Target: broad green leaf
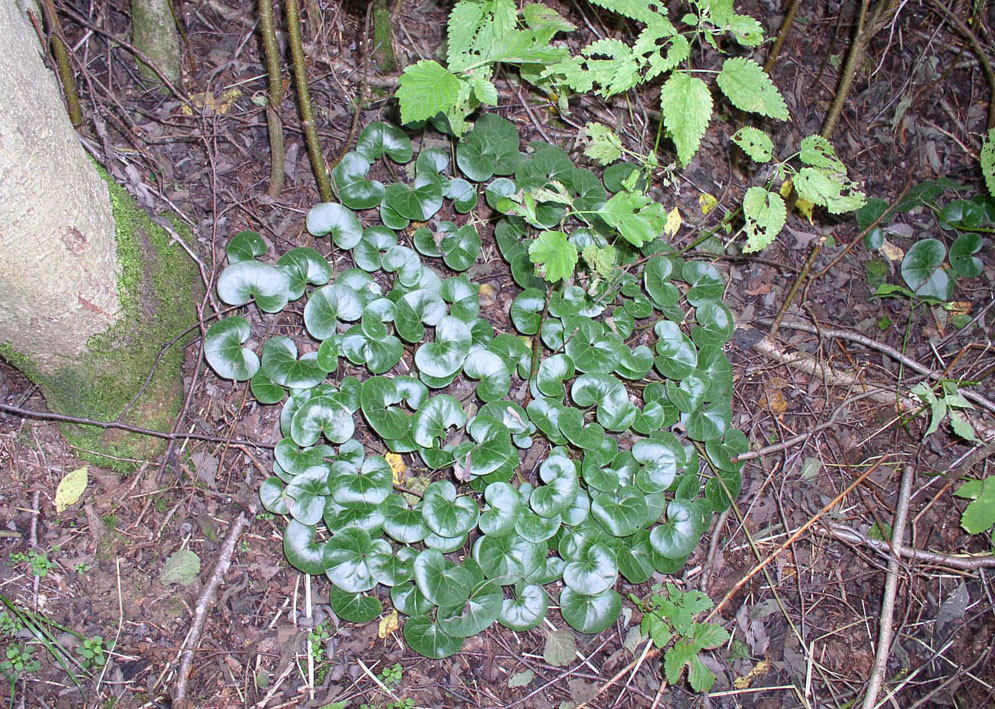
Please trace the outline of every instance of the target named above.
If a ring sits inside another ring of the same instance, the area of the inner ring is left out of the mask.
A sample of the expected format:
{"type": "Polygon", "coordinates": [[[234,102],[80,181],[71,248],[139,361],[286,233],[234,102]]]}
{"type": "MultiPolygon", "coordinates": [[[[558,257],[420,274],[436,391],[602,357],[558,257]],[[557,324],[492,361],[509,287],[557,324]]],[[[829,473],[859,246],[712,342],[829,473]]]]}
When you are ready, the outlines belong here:
{"type": "Polygon", "coordinates": [[[617,560],[620,572],[629,583],[636,584],[646,583],[654,571],[648,530],[641,530],[632,537],[626,540],[627,542],[617,553],[617,560]]]}
{"type": "Polygon", "coordinates": [[[976,255],[982,247],[982,240],[980,234],[975,232],[966,232],[961,234],[950,248],[949,259],[952,268],[957,275],[964,278],[973,278],[979,276],[983,270],[983,263],[976,255]]]}
{"type": "Polygon", "coordinates": [[[699,324],[691,329],[691,338],[699,347],[712,346],[720,347],[731,339],[735,326],[732,314],[728,307],[720,301],[707,301],[698,306],[695,316],[699,324]]]}
{"type": "Polygon", "coordinates": [[[518,331],[526,336],[538,333],[541,322],[541,316],[546,304],[546,295],[538,289],[527,289],[518,294],[512,304],[510,314],[513,323],[518,331]]]}
{"type": "Polygon", "coordinates": [[[460,454],[459,464],[467,474],[474,476],[487,475],[501,469],[511,469],[518,461],[518,456],[512,445],[509,430],[497,419],[486,416],[478,415],[467,425],[467,430],[476,444],[469,448],[468,452],[460,454]]]}
{"type": "Polygon", "coordinates": [[[597,595],[581,595],[566,585],[561,592],[559,600],[561,614],[566,622],[577,631],[589,634],[596,634],[605,630],[615,622],[621,610],[621,596],[612,589],[608,589],[597,595]]]}
{"type": "Polygon", "coordinates": [[[539,568],[546,554],[546,544],[527,541],[517,534],[509,534],[501,536],[484,535],[478,538],[473,547],[473,557],[483,570],[487,578],[495,580],[504,585],[515,583],[539,568]]]}
{"type": "Polygon", "coordinates": [[[775,192],[770,192],[759,186],[752,186],[746,192],[743,203],[747,241],[744,247],[744,252],[753,252],[762,250],[772,243],[785,224],[787,216],[787,210],[783,198],[775,192]]]}
{"type": "Polygon", "coordinates": [[[244,305],[254,298],[258,307],[266,313],[277,313],[285,307],[291,294],[291,282],[287,271],[281,267],[254,260],[245,260],[228,266],[219,276],[217,286],[218,294],[222,301],[230,305],[244,305]]]}
{"type": "Polygon", "coordinates": [[[565,348],[566,353],[571,359],[578,371],[590,373],[610,374],[617,367],[624,353],[628,349],[624,344],[621,339],[613,334],[601,334],[600,332],[589,338],[583,333],[579,332],[567,341],[565,348]]]}
{"type": "Polygon", "coordinates": [[[514,598],[504,599],[498,620],[501,624],[510,629],[519,632],[523,632],[536,627],[542,622],[548,608],[549,600],[545,590],[540,586],[519,581],[514,588],[514,598]]]}
{"type": "Polygon", "coordinates": [[[536,264],[540,274],[551,284],[561,280],[567,281],[572,275],[576,265],[578,256],[576,247],[568,241],[565,233],[558,231],[544,231],[529,245],[529,256],[531,261],[536,264]]]}
{"type": "Polygon", "coordinates": [[[270,380],[279,385],[299,389],[313,388],[325,378],[325,371],[317,365],[317,352],[309,353],[298,359],[296,345],[291,339],[283,336],[275,336],[267,340],[263,350],[261,370],[270,380]]]}
{"type": "Polygon", "coordinates": [[[660,99],[663,121],[675,144],[679,160],[683,165],[687,165],[696,153],[711,117],[713,105],[711,95],[706,84],[700,79],[690,76],[687,72],[680,71],[672,73],[661,89],[660,99]]]}
{"type": "Polygon", "coordinates": [[[464,604],[439,609],[437,618],[440,626],[447,634],[456,637],[468,637],[476,635],[484,631],[497,620],[501,612],[504,601],[504,596],[500,585],[491,581],[474,592],[464,604]]]}
{"type": "Polygon", "coordinates": [[[409,430],[409,423],[408,416],[398,408],[391,408],[391,405],[399,403],[402,397],[393,380],[380,376],[375,376],[368,379],[363,383],[361,393],[361,404],[364,415],[375,431],[384,438],[393,440],[406,436],[409,430]]]}
{"type": "Polygon", "coordinates": [[[633,458],[641,465],[636,477],[636,484],[646,493],[661,492],[668,489],[676,476],[678,470],[683,468],[686,463],[684,450],[677,438],[672,433],[664,432],[651,439],[636,442],[632,449],[633,458]]]}
{"type": "Polygon", "coordinates": [[[497,354],[487,349],[480,347],[475,347],[470,350],[464,364],[464,373],[471,378],[480,380],[476,390],[479,398],[485,402],[497,401],[507,396],[511,385],[511,372],[507,363],[497,354]]]}
{"type": "Polygon", "coordinates": [[[721,276],[716,268],[710,264],[698,261],[688,261],[682,268],[682,278],[691,287],[686,294],[687,301],[696,307],[707,301],[721,301],[724,291],[724,284],[721,276]]]}
{"type": "Polygon", "coordinates": [[[397,163],[406,163],[411,160],[413,153],[412,143],[403,130],[391,124],[383,122],[374,122],[367,126],[362,132],[357,142],[356,151],[364,156],[368,161],[372,162],[380,158],[385,154],[397,163]]]}
{"type": "Polygon", "coordinates": [[[440,378],[448,377],[459,371],[463,364],[471,346],[471,331],[463,321],[451,316],[444,316],[436,326],[434,341],[423,344],[415,353],[415,363],[419,370],[431,377],[440,378]]]}
{"type": "Polygon", "coordinates": [[[467,496],[457,496],[455,487],[447,481],[443,483],[432,483],[426,492],[422,507],[423,518],[430,530],[438,535],[451,538],[466,534],[476,525],[479,515],[476,503],[467,496]]]}
{"type": "Polygon", "coordinates": [[[792,182],[800,197],[818,205],[825,206],[833,215],[859,209],[865,203],[865,195],[842,173],[834,173],[822,168],[804,167],[795,176],[792,182]]]}
{"type": "Polygon", "coordinates": [[[478,523],[480,529],[484,534],[494,537],[505,536],[513,532],[522,508],[520,497],[515,489],[507,483],[499,482],[488,485],[485,491],[485,499],[488,506],[480,516],[478,523]]]}
{"type": "Polygon", "coordinates": [[[942,267],[946,254],[946,249],[941,241],[930,238],[918,241],[907,252],[901,267],[902,276],[908,286],[916,295],[946,301],[952,297],[953,282],[948,273],[942,267]]]}
{"type": "Polygon", "coordinates": [[[335,283],[318,289],[311,294],[304,310],[304,322],[308,331],[315,339],[324,340],[336,334],[339,321],[352,322],[361,318],[363,311],[363,301],[355,290],[343,283],[335,283]]]}
{"type": "Polygon", "coordinates": [[[836,155],[833,147],[829,140],[819,135],[810,135],[801,140],[799,158],[802,163],[809,166],[828,169],[833,172],[845,173],[845,167],[836,155]]]}
{"type": "Polygon", "coordinates": [[[495,114],[485,113],[476,122],[473,129],[457,144],[456,161],[458,166],[471,181],[480,183],[488,180],[494,175],[508,175],[513,173],[520,158],[519,147],[520,138],[516,127],[509,121],[495,114]]]}
{"type": "Polygon", "coordinates": [[[744,57],[733,57],[725,60],[716,80],[719,87],[735,107],[741,110],[754,113],[781,120],[788,120],[789,116],[787,108],[782,97],[769,77],[757,63],[744,57]]]}
{"type": "Polygon", "coordinates": [[[341,204],[329,202],[317,204],[309,210],[306,219],[307,231],[318,238],[329,234],[337,247],[347,250],[355,247],[361,240],[363,230],[358,218],[352,211],[341,204]]]}
{"type": "Polygon", "coordinates": [[[373,576],[368,565],[368,558],[374,554],[391,554],[390,544],[382,539],[373,540],[368,533],[360,529],[354,527],[337,531],[325,545],[324,554],[325,574],[334,585],[348,593],[359,593],[367,591],[376,586],[378,582],[373,576]]]}
{"type": "Polygon", "coordinates": [[[240,381],[251,379],[257,372],[260,364],[258,356],[250,350],[241,346],[250,338],[250,328],[247,321],[239,316],[233,316],[215,322],[208,330],[204,341],[205,358],[218,375],[224,378],[240,381]]]}
{"type": "Polygon", "coordinates": [[[372,505],[379,505],[390,495],[393,489],[392,472],[390,466],[382,456],[371,456],[365,460],[360,468],[340,463],[333,464],[329,485],[330,492],[337,504],[347,507],[367,504],[372,505]]]}
{"type": "Polygon", "coordinates": [[[351,151],[343,155],[338,164],[331,172],[332,183],[338,197],[343,205],[351,209],[361,210],[368,209],[378,206],[384,198],[385,192],[385,186],[381,182],[367,179],[367,173],[370,167],[370,160],[360,152],[351,151]]]}
{"type": "Polygon", "coordinates": [[[415,442],[423,448],[433,448],[440,445],[450,427],[462,427],[466,421],[466,415],[457,399],[445,394],[441,394],[430,398],[413,417],[412,426],[412,432],[415,442]]]}
{"type": "Polygon", "coordinates": [[[969,534],[981,534],[995,526],[995,476],[989,476],[981,480],[971,480],[960,486],[954,493],[958,497],[972,499],[965,509],[961,518],[961,525],[969,534]]]}
{"type": "Polygon", "coordinates": [[[983,138],[981,151],[979,155],[980,163],[987,187],[990,194],[995,196],[995,128],[991,128],[983,138]]]}
{"type": "Polygon", "coordinates": [[[163,585],[176,583],[185,586],[192,585],[200,572],[201,566],[200,557],[190,549],[180,549],[175,551],[166,559],[160,574],[160,579],[163,585]]]}
{"type": "Polygon", "coordinates": [[[445,633],[437,622],[433,622],[428,616],[421,615],[409,618],[405,623],[403,630],[405,640],[411,648],[423,656],[432,659],[442,659],[455,654],[463,647],[464,638],[453,637],[445,633]]]}
{"type": "Polygon", "coordinates": [[[579,488],[579,482],[576,465],[569,457],[565,449],[554,449],[540,466],[540,477],[545,484],[534,488],[530,498],[530,506],[540,517],[551,518],[565,511],[571,506],[579,488]]]}
{"type": "Polygon", "coordinates": [[[439,178],[435,176],[419,175],[411,186],[403,183],[393,183],[387,186],[384,197],[385,203],[404,218],[416,221],[426,221],[436,214],[443,205],[442,186],[439,178]]]}
{"type": "Polygon", "coordinates": [[[408,506],[400,495],[390,495],[382,505],[384,516],[383,527],[387,534],[400,543],[410,545],[422,541],[430,532],[422,517],[420,505],[413,508],[408,506]]]}
{"type": "Polygon", "coordinates": [[[435,606],[432,602],[425,598],[413,582],[399,585],[390,589],[391,600],[394,608],[405,615],[414,616],[428,614],[435,606]]]}
{"type": "Polygon", "coordinates": [[[283,534],[284,551],[288,560],[294,567],[303,572],[314,575],[322,574],[325,570],[324,559],[324,543],[315,541],[316,525],[305,525],[293,519],[288,522],[283,534]]]}
{"type": "Polygon", "coordinates": [[[637,410],[630,400],[623,384],[613,376],[602,374],[585,374],[575,379],[571,389],[571,397],[578,406],[585,407],[596,405],[597,420],[605,429],[615,432],[625,431],[636,417],[637,410]]]}
{"type": "Polygon", "coordinates": [[[374,226],[364,230],[362,239],[353,249],[352,253],[355,264],[365,271],[372,273],[382,269],[382,256],[388,249],[397,244],[397,236],[394,231],[384,226],[374,226]]]}
{"type": "Polygon", "coordinates": [[[543,358],[537,371],[536,382],[538,388],[543,395],[552,399],[561,400],[565,394],[563,382],[573,378],[575,370],[572,360],[564,354],[556,354],[549,357],[543,358]]]}
{"type": "Polygon", "coordinates": [[[404,124],[431,118],[440,112],[448,111],[456,104],[460,88],[460,80],[434,60],[421,60],[405,69],[398,82],[399,86],[396,94],[401,106],[401,119],[404,124]]]}
{"type": "Polygon", "coordinates": [[[681,419],[687,429],[688,436],[693,440],[706,442],[710,440],[721,438],[729,427],[731,418],[731,411],[729,403],[724,401],[715,401],[702,408],[698,408],[691,412],[682,414],[681,419]]]}
{"type": "Polygon", "coordinates": [[[674,499],[667,506],[667,521],[660,524],[650,531],[650,544],[655,552],[666,558],[673,559],[681,559],[690,554],[697,546],[705,530],[706,522],[698,507],[688,501],[674,499]]]}
{"type": "Polygon", "coordinates": [[[646,493],[634,486],[624,486],[601,492],[591,492],[591,515],[612,535],[616,537],[626,537],[636,532],[645,524],[647,515],[646,493]]]}
{"type": "Polygon", "coordinates": [[[297,247],[288,251],[277,261],[277,265],[282,267],[287,271],[290,281],[289,300],[297,300],[304,294],[307,284],[318,285],[325,285],[331,278],[331,268],[327,260],[323,257],[316,250],[309,247],[297,247]]]}
{"type": "Polygon", "coordinates": [[[474,186],[462,178],[455,178],[450,180],[445,192],[444,196],[452,200],[454,209],[459,213],[468,213],[476,206],[478,199],[478,195],[474,186]]]}
{"type": "Polygon", "coordinates": [[[235,235],[226,248],[226,255],[230,265],[241,261],[252,260],[266,253],[266,245],[263,239],[256,231],[246,230],[235,235]]]}
{"type": "Polygon", "coordinates": [[[351,412],[339,401],[329,396],[316,396],[303,403],[293,416],[291,427],[291,436],[296,444],[303,447],[314,445],[322,434],[333,443],[342,443],[350,439],[354,431],[354,424],[351,412]]]}
{"type": "Polygon", "coordinates": [[[330,591],[329,603],[336,616],[349,623],[362,624],[371,622],[379,617],[383,611],[383,606],[378,598],[362,593],[351,593],[344,591],[336,586],[332,585],[330,591]]]}
{"type": "Polygon", "coordinates": [[[585,424],[582,412],[574,407],[565,407],[560,413],[557,424],[564,435],[572,444],[584,450],[600,448],[605,438],[604,428],[596,423],[585,424]]]}
{"type": "Polygon", "coordinates": [[[304,525],[316,525],[322,518],[325,506],[325,498],[329,493],[328,481],[329,475],[329,468],[324,465],[317,465],[306,470],[300,474],[293,477],[283,492],[284,502],[293,518],[304,525]]]}
{"type": "Polygon", "coordinates": [[[667,214],[662,205],[643,193],[639,192],[622,191],[616,194],[607,202],[597,210],[596,214],[617,231],[627,241],[638,248],[645,243],[650,242],[661,235],[667,220],[667,214]]]}
{"type": "Polygon", "coordinates": [[[289,510],[283,497],[284,483],[279,477],[271,476],[264,482],[260,488],[260,499],[263,506],[267,511],[276,514],[285,515],[289,514],[289,510]]]}
{"type": "Polygon", "coordinates": [[[458,227],[450,222],[441,222],[439,229],[442,234],[440,249],[443,254],[444,261],[448,267],[457,272],[466,270],[475,263],[481,252],[481,241],[475,227],[471,224],[458,227]]]}
{"type": "Polygon", "coordinates": [[[454,606],[462,604],[470,595],[473,577],[470,571],[449,561],[438,550],[426,549],[419,553],[414,562],[415,581],[420,592],[429,600],[439,606],[454,606]]]}
{"type": "Polygon", "coordinates": [[[593,544],[585,550],[581,557],[566,564],[563,571],[563,582],[575,593],[587,596],[595,596],[612,587],[617,579],[618,573],[617,563],[614,555],[609,548],[600,544],[593,544]]]}

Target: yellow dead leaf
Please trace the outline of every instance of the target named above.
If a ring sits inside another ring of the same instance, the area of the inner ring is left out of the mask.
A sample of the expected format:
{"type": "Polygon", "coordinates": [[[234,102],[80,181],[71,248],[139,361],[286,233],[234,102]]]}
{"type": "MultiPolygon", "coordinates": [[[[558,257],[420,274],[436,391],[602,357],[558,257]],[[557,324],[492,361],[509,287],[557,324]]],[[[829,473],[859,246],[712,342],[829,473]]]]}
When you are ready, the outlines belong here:
{"type": "Polygon", "coordinates": [[[698,198],[699,207],[701,211],[702,215],[706,215],[718,205],[718,201],[715,197],[708,193],[701,193],[698,198]]]}
{"type": "Polygon", "coordinates": [[[790,179],[783,182],[779,189],[779,194],[785,199],[789,198],[793,190],[793,185],[790,179]]]}
{"type": "Polygon", "coordinates": [[[478,297],[480,306],[484,308],[494,304],[496,301],[496,289],[488,283],[481,283],[478,297]]]}
{"type": "Polygon", "coordinates": [[[770,663],[768,659],[764,659],[756,664],[747,675],[734,679],[734,687],[737,689],[745,689],[749,688],[753,680],[768,673],[770,667],[770,663]]]}
{"type": "MultiPolygon", "coordinates": [[[[238,88],[230,88],[217,97],[210,93],[206,92],[199,92],[192,95],[194,105],[197,109],[210,114],[224,115],[228,112],[235,101],[242,96],[242,91],[238,88]]],[[[193,115],[193,110],[188,104],[182,105],[181,112],[185,115],[193,115]]]]}
{"type": "Polygon", "coordinates": [[[381,639],[386,639],[399,629],[399,618],[397,610],[393,610],[379,621],[378,636],[381,639]]]}
{"type": "Polygon", "coordinates": [[[678,207],[674,207],[668,214],[664,230],[665,235],[672,237],[676,235],[682,224],[682,217],[678,207]]]}
{"type": "Polygon", "coordinates": [[[56,491],[55,500],[56,512],[61,513],[68,507],[74,504],[79,500],[86,488],[88,483],[88,468],[84,467],[67,474],[63,477],[58,486],[56,491]]]}
{"type": "Polygon", "coordinates": [[[879,250],[889,261],[896,263],[902,262],[904,260],[905,254],[904,250],[897,246],[885,240],[882,244],[879,250]]]}
{"type": "Polygon", "coordinates": [[[404,481],[404,474],[406,470],[406,466],[401,455],[397,453],[389,452],[385,454],[385,458],[390,466],[392,473],[393,485],[401,485],[404,481]]]}
{"type": "Polygon", "coordinates": [[[795,207],[799,213],[806,217],[811,225],[813,222],[813,215],[814,203],[810,201],[799,198],[795,202],[795,207]]]}

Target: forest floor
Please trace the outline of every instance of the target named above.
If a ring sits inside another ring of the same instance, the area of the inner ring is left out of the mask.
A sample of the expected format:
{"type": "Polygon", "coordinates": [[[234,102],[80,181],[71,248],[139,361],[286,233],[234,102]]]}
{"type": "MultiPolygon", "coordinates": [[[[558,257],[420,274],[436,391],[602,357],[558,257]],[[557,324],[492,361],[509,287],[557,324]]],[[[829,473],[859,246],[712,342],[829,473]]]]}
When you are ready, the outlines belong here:
{"type": "MultiPolygon", "coordinates": [[[[707,695],[695,695],[685,683],[663,686],[659,656],[640,661],[645,645],[634,632],[641,614],[632,604],[614,628],[592,637],[574,633],[580,660],[557,667],[544,652],[551,626],[517,634],[496,625],[446,660],[428,660],[408,650],[398,633],[381,638],[376,622],[361,627],[335,621],[327,605],[328,580],[309,580],[285,563],[278,520],[257,510],[255,487],[271,470],[270,450],[188,441],[175,445],[168,460],[142,461],[124,478],[91,465],[83,501],[57,514],[54,493],[64,475],[85,465],[50,422],[0,415],[0,595],[51,623],[54,639],[80,658],[83,637],[113,645],[106,668],[75,669],[86,696],[32,636],[0,629],[0,648],[28,648],[41,667],[0,680],[1,703],[13,706],[170,706],[184,644],[203,590],[240,515],[245,519],[194,652],[185,697],[194,706],[490,707],[653,706],[843,707],[861,699],[874,665],[889,551],[884,539],[894,518],[903,471],[912,477],[907,546],[937,554],[900,559],[891,650],[882,695],[890,706],[992,706],[995,696],[995,567],[969,561],[992,550],[991,534],[969,535],[959,524],[966,501],[952,495],[960,480],[993,473],[987,457],[943,426],[926,437],[929,415],[897,416],[894,405],[855,395],[865,385],[899,396],[922,378],[879,346],[887,346],[952,380],[982,380],[970,390],[995,400],[992,335],[995,267],[990,237],[986,237],[981,276],[959,280],[953,297],[974,321],[959,330],[942,307],[910,307],[910,300],[871,298],[870,273],[900,285],[901,253],[922,237],[952,243],[930,207],[899,213],[885,233],[891,250],[843,249],[860,234],[853,216],[791,214],[780,239],[760,255],[716,258],[739,329],[727,351],[735,373],[734,423],[762,453],[747,461],[736,513],[720,516],[680,573],[637,587],[619,584],[623,597],[648,595],[651,583],[673,582],[719,599],[788,541],[785,551],[743,585],[719,615],[734,640],[707,657],[718,680],[707,695]],[[792,301],[769,349],[759,344],[816,244],[825,239],[810,282],[792,301]],[[196,552],[202,567],[190,586],[163,582],[164,561],[180,548],[196,552]],[[778,361],[771,353],[807,352],[852,380],[834,380],[778,361]],[[874,464],[876,468],[827,515],[819,512],[874,464]],[[309,628],[320,650],[309,668],[309,628]]],[[[266,196],[269,148],[262,98],[268,84],[251,0],[176,3],[185,30],[183,91],[200,111],[191,113],[176,96],[142,89],[132,55],[106,37],[127,37],[130,2],[93,3],[57,3],[75,58],[86,120],[81,132],[90,151],[152,213],[175,211],[193,228],[203,265],[217,277],[229,238],[246,228],[260,232],[276,254],[301,244],[329,250],[304,230],[304,214],[318,199],[292,92],[283,103],[287,184],[280,196],[266,196]]],[[[908,184],[949,177],[964,188],[936,196],[935,205],[984,192],[977,156],[990,94],[982,68],[963,36],[931,2],[902,5],[897,17],[871,41],[833,137],[839,155],[869,196],[893,202],[908,184]]],[[[311,0],[303,8],[309,77],[321,143],[330,161],[352,147],[353,125],[398,118],[389,84],[366,60],[368,26],[361,3],[311,0]]],[[[792,112],[779,145],[819,131],[847,54],[857,3],[804,4],[771,73],[792,112]]],[[[498,111],[528,137],[549,136],[576,152],[575,126],[597,118],[614,126],[630,149],[651,150],[656,134],[653,88],[612,103],[584,95],[563,115],[505,74],[498,111]]],[[[662,200],[685,216],[674,244],[687,245],[739,203],[752,168],[731,156],[723,123],[713,120],[702,150],[662,200]],[[719,201],[714,214],[703,214],[698,198],[707,193],[719,201]]],[[[177,430],[273,444],[280,409],[247,401],[245,387],[217,377],[200,362],[198,340],[187,347],[186,384],[195,388],[177,430]]],[[[445,3],[408,0],[395,13],[395,46],[402,63],[436,55],[448,15],[445,3]]],[[[44,411],[44,399],[19,373],[0,363],[0,402],[44,411]]],[[[597,32],[632,32],[624,23],[605,26],[586,3],[552,2],[581,29],[572,44],[597,32]]],[[[481,314],[503,320],[517,289],[506,269],[481,276],[497,293],[481,314]]],[[[784,10],[769,0],[750,0],[737,10],[752,13],[776,38],[784,10]]],[[[995,59],[995,15],[970,20],[984,49],[995,59]]],[[[994,412],[979,405],[972,414],[990,426],[994,412]]],[[[755,52],[763,64],[769,44],[755,52]]]]}

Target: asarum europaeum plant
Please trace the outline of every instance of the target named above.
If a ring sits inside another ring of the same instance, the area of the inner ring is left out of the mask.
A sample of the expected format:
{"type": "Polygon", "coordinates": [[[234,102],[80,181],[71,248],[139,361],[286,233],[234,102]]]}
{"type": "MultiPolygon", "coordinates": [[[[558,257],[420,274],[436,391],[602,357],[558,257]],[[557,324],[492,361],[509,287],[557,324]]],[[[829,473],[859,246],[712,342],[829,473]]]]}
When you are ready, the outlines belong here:
{"type": "Polygon", "coordinates": [[[455,146],[455,169],[446,150],[425,147],[414,162],[412,142],[401,129],[384,123],[370,125],[332,173],[339,202],[317,204],[306,217],[313,236],[330,236],[337,254],[349,253],[355,266],[334,273],[327,259],[311,248],[292,248],[273,264],[260,260],[267,248],[258,233],[242,232],[231,241],[217,290],[222,301],[275,313],[303,298],[304,355],[286,335],[268,337],[259,353],[245,346],[252,333],[245,317],[227,317],[208,329],[206,359],[221,377],[248,382],[260,404],[282,405],[273,474],[260,488],[265,509],[287,517],[283,548],[293,567],[331,580],[330,606],[345,621],[360,623],[378,618],[387,589],[395,610],[408,617],[402,632],[413,651],[441,659],[496,622],[519,632],[538,626],[553,603],[571,628],[594,634],[610,627],[621,611],[620,576],[633,585],[645,582],[653,572],[676,573],[696,548],[714,513],[726,508],[741,489],[740,465],[731,460],[749,448],[744,434],[731,426],[732,369],[722,347],[733,334],[733,317],[722,301],[724,283],[712,264],[684,259],[661,238],[667,214],[647,193],[647,179],[633,164],[612,164],[600,177],[551,144],[532,143],[524,153],[514,124],[486,113],[455,146]],[[483,266],[479,229],[493,213],[477,203],[481,192],[495,213],[494,240],[518,287],[509,318],[484,319],[474,276],[483,266]],[[368,176],[373,162],[390,159],[406,180],[386,185],[368,176]]]}

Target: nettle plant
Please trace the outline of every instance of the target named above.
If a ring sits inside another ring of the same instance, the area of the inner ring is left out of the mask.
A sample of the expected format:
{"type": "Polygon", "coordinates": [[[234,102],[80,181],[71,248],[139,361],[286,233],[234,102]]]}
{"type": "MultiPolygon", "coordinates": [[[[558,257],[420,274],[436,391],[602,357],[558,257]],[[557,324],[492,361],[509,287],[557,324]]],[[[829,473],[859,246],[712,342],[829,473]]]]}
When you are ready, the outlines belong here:
{"type": "MultiPolygon", "coordinates": [[[[640,28],[632,45],[615,38],[598,39],[574,55],[552,42],[557,34],[572,32],[576,27],[551,8],[537,3],[525,5],[520,14],[514,0],[460,0],[454,7],[447,26],[446,67],[434,60],[422,60],[404,69],[397,94],[404,123],[435,119],[441,113],[456,137],[466,131],[466,117],[481,105],[497,106],[498,92],[493,80],[498,65],[516,66],[522,78],[558,100],[561,112],[568,111],[567,94],[595,92],[606,99],[648,83],[660,82],[659,103],[661,118],[655,151],[638,157],[650,170],[660,167],[656,153],[664,127],[681,165],[686,166],[697,154],[714,112],[713,90],[704,79],[714,75],[714,85],[731,106],[749,116],[786,122],[790,114],[780,92],[760,65],[748,56],[732,55],[761,45],[765,36],[757,19],[734,11],[733,0],[691,0],[679,21],[671,20],[665,4],[640,0],[591,0],[592,4],[618,14],[640,28]],[[698,69],[692,64],[708,51],[724,56],[719,71],[698,69]]],[[[859,209],[866,200],[827,140],[818,135],[803,138],[799,150],[769,167],[763,177],[764,184],[748,187],[742,202],[744,251],[758,251],[771,244],[786,223],[787,207],[784,197],[793,191],[810,208],[817,204],[835,215],[859,209]]],[[[764,166],[773,160],[776,146],[761,129],[746,124],[734,132],[730,139],[753,161],[764,166]]],[[[611,163],[623,153],[620,139],[605,125],[590,122],[585,128],[589,156],[611,163]]]]}
{"type": "Polygon", "coordinates": [[[685,564],[715,514],[740,492],[740,466],[731,459],[749,448],[745,436],[731,425],[732,372],[723,348],[734,330],[720,275],[710,263],[686,260],[660,238],[667,214],[646,195],[646,179],[630,165],[612,166],[602,176],[576,166],[559,147],[533,142],[524,153],[514,124],[488,113],[455,145],[455,169],[446,150],[428,147],[414,161],[412,143],[401,129],[382,123],[371,124],[333,172],[339,202],[317,204],[306,217],[310,234],[330,237],[338,254],[350,253],[355,267],[336,272],[314,248],[295,248],[268,264],[260,235],[244,231],[231,240],[217,290],[222,301],[276,314],[296,300],[309,345],[301,355],[293,339],[277,334],[253,349],[249,322],[241,316],[227,317],[210,327],[205,342],[206,359],[220,376],[249,383],[259,403],[282,405],[273,471],[259,492],[266,510],[288,517],[283,539],[287,559],[299,570],[331,580],[330,606],[345,621],[360,623],[378,618],[387,589],[394,608],[407,617],[402,633],[412,649],[430,658],[446,657],[495,622],[520,632],[540,625],[552,602],[570,626],[587,634],[609,628],[620,613],[619,577],[639,585],[655,571],[674,574],[685,564]],[[482,319],[476,272],[497,255],[482,257],[480,193],[498,212],[493,238],[520,290],[510,306],[510,324],[482,319]],[[382,161],[407,178],[386,186],[368,176],[372,163],[382,161]]]}

